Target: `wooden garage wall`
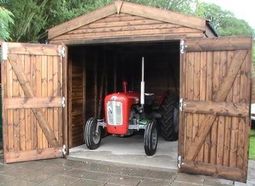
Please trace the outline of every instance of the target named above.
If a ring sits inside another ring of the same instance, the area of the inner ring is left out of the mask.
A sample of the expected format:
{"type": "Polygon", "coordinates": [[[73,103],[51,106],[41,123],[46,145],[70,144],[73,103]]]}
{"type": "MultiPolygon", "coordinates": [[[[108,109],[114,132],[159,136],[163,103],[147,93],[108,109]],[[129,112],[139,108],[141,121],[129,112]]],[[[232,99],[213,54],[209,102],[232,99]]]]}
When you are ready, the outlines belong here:
{"type": "Polygon", "coordinates": [[[175,36],[176,38],[185,37],[204,37],[205,35],[202,31],[197,29],[185,27],[180,25],[172,24],[156,20],[149,19],[132,15],[122,13],[120,14],[115,14],[99,20],[92,23],[66,33],[56,37],[51,40],[51,43],[58,43],[62,42],[70,44],[75,43],[79,43],[93,40],[97,39],[122,38],[129,38],[134,36],[138,36],[142,37],[147,36],[175,36]]]}
{"type": "Polygon", "coordinates": [[[69,147],[74,147],[80,145],[84,143],[83,138],[83,126],[86,121],[89,117],[95,116],[97,112],[98,96],[98,89],[97,85],[98,79],[96,72],[98,67],[97,54],[91,50],[86,49],[83,47],[70,47],[69,49],[68,70],[69,68],[68,89],[68,110],[69,132],[69,147]]]}
{"type": "Polygon", "coordinates": [[[82,134],[83,124],[85,121],[85,108],[84,104],[85,94],[85,71],[84,67],[85,63],[84,61],[85,57],[84,53],[80,52],[80,50],[69,50],[69,62],[68,66],[69,70],[69,74],[73,74],[69,76],[68,89],[68,103],[69,101],[68,110],[69,110],[68,115],[69,123],[73,124],[69,126],[69,146],[71,147],[79,145],[83,142],[82,134]]]}

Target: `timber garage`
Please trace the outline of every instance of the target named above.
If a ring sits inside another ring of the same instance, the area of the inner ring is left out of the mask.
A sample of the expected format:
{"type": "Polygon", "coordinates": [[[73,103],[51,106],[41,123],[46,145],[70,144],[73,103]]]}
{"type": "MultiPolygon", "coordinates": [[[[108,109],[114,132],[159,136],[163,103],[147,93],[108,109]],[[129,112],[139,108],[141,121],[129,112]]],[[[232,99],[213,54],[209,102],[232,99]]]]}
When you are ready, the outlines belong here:
{"type": "MultiPolygon", "coordinates": [[[[49,45],[9,43],[1,43],[3,61],[2,66],[3,106],[4,152],[5,163],[59,157],[73,152],[72,149],[85,143],[83,137],[87,143],[92,144],[92,150],[100,139],[88,137],[94,133],[86,133],[84,125],[89,118],[93,117],[101,119],[108,113],[104,101],[105,96],[113,93],[135,91],[132,95],[134,105],[143,105],[140,84],[143,76],[145,81],[145,104],[140,112],[140,106],[135,108],[140,126],[147,122],[153,127],[152,123],[159,121],[160,125],[155,127],[159,132],[147,131],[148,138],[133,128],[130,135],[135,131],[135,136],[121,138],[108,136],[101,139],[101,144],[96,151],[87,150],[87,158],[94,156],[100,149],[112,142],[120,146],[123,141],[128,143],[129,137],[131,141],[139,140],[145,143],[140,147],[143,153],[141,161],[148,159],[143,149],[150,154],[157,145],[153,143],[159,134],[168,141],[178,140],[178,148],[175,159],[181,171],[200,174],[213,175],[235,180],[246,181],[248,159],[247,154],[248,142],[251,77],[251,38],[218,38],[208,21],[197,17],[187,16],[173,12],[121,1],[117,1],[112,4],[59,25],[48,30],[49,45]],[[139,119],[146,107],[147,102],[153,102],[147,112],[152,113],[146,122],[139,119]],[[175,106],[165,104],[169,98],[170,94],[175,106]],[[173,113],[169,118],[162,119],[166,111],[173,113]],[[167,129],[165,120],[170,120],[173,127],[167,129]]],[[[101,128],[107,128],[103,120],[92,120],[86,124],[100,123],[101,129],[96,129],[103,136],[108,135],[101,128]]],[[[177,142],[166,142],[162,140],[166,147],[172,148],[169,144],[177,142]]],[[[149,161],[153,160],[162,149],[158,149],[156,153],[149,161]]],[[[130,113],[137,117],[132,105],[130,113]]],[[[129,144],[126,148],[133,148],[129,144]]]]}

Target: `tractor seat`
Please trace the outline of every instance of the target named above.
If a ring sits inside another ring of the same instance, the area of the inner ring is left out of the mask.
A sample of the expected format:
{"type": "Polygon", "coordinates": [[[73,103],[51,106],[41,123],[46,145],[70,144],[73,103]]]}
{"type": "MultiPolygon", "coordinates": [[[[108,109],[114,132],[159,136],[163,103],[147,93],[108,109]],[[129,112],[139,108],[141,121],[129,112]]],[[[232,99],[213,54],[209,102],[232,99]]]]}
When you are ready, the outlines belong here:
{"type": "Polygon", "coordinates": [[[153,93],[145,93],[145,104],[148,105],[152,105],[154,102],[155,98],[155,94],[153,93]]]}
{"type": "Polygon", "coordinates": [[[144,93],[146,97],[147,96],[154,96],[156,94],[152,93],[144,93]]]}

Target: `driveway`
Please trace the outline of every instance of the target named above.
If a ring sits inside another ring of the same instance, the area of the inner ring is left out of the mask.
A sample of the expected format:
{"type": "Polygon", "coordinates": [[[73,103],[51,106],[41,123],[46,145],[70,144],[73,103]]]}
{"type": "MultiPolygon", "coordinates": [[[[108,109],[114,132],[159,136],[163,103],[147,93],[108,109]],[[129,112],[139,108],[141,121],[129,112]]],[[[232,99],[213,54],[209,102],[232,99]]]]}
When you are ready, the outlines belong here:
{"type": "MultiPolygon", "coordinates": [[[[126,165],[103,162],[91,160],[85,161],[76,161],[64,159],[54,159],[50,160],[46,160],[29,162],[12,164],[0,164],[0,185],[7,186],[22,186],[45,185],[60,186],[64,185],[103,186],[115,186],[119,185],[128,186],[175,186],[196,185],[204,186],[239,185],[244,185],[242,184],[222,179],[218,179],[206,176],[182,174],[184,173],[178,173],[174,170],[151,169],[140,167],[133,167],[126,165]]],[[[251,177],[252,171],[255,172],[254,168],[250,168],[249,176],[251,177]]],[[[249,185],[255,184],[251,179],[249,185]]],[[[255,165],[255,163],[253,162],[249,164],[255,165]]]]}

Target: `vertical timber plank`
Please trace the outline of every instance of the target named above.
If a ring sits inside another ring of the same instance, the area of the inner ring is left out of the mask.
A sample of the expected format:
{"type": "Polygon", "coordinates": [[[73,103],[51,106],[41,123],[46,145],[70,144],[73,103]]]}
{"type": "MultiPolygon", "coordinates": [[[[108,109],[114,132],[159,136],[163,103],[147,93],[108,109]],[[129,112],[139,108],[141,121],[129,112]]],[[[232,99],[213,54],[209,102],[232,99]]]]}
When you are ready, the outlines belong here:
{"type": "MultiPolygon", "coordinates": [[[[223,165],[229,166],[230,164],[230,151],[231,135],[232,121],[232,117],[227,117],[226,120],[225,134],[224,151],[224,160],[223,165]]],[[[230,63],[232,60],[234,53],[233,51],[228,51],[227,54],[227,62],[226,67],[227,69],[230,65],[230,63]]],[[[230,102],[231,103],[233,99],[233,87],[232,87],[227,97],[226,102],[230,102]]]]}
{"type": "MultiPolygon", "coordinates": [[[[245,121],[243,128],[243,133],[244,133],[243,137],[245,141],[243,152],[243,161],[244,159],[242,170],[243,168],[243,175],[247,176],[248,164],[248,145],[245,143],[247,143],[246,139],[247,141],[250,131],[250,127],[249,125],[251,121],[250,117],[246,117],[244,121],[245,121]]],[[[245,72],[245,82],[247,83],[245,95],[245,100],[243,101],[249,105],[250,105],[251,92],[251,83],[252,85],[251,79],[252,75],[251,70],[252,64],[251,60],[252,52],[253,51],[249,50],[248,56],[251,56],[247,58],[245,72]]],[[[251,47],[252,49],[252,46],[251,47]]]]}
{"type": "MultiPolygon", "coordinates": [[[[1,81],[2,79],[1,85],[2,87],[1,91],[2,95],[1,100],[3,104],[5,98],[7,98],[8,94],[6,90],[7,90],[8,80],[8,76],[9,74],[7,70],[8,70],[8,66],[9,62],[7,61],[5,62],[0,64],[1,66],[1,81]]],[[[3,138],[3,145],[4,152],[8,150],[9,148],[8,130],[8,112],[9,111],[5,110],[5,106],[6,105],[2,104],[2,114],[3,138]]],[[[4,160],[6,160],[5,153],[4,154],[4,160]]]]}
{"type": "MultiPolygon", "coordinates": [[[[26,109],[25,111],[25,115],[26,131],[26,150],[31,150],[32,148],[32,140],[31,129],[32,113],[30,109],[26,109]]],[[[25,58],[25,69],[24,69],[26,76],[28,79],[29,81],[30,79],[31,68],[30,66],[31,64],[30,57],[26,55],[25,58]]]]}
{"type": "MultiPolygon", "coordinates": [[[[31,84],[32,90],[35,96],[36,94],[37,88],[36,75],[37,72],[35,71],[37,70],[36,67],[37,60],[36,56],[31,56],[31,84]]],[[[37,138],[38,134],[37,129],[37,121],[35,117],[31,111],[31,117],[32,123],[31,121],[32,129],[32,149],[36,149],[38,146],[38,142],[37,138]]]]}
{"type": "MultiPolygon", "coordinates": [[[[47,68],[48,66],[47,73],[47,87],[48,85],[47,91],[48,89],[47,96],[49,97],[53,97],[53,61],[52,56],[48,56],[48,61],[47,68]]],[[[53,108],[47,108],[47,110],[48,122],[51,128],[52,128],[55,135],[56,137],[57,135],[57,134],[55,130],[54,130],[53,113],[53,108]]]]}
{"type": "MultiPolygon", "coordinates": [[[[179,110],[179,126],[178,151],[178,155],[184,156],[184,145],[186,140],[185,139],[186,132],[185,127],[186,126],[185,119],[185,113],[178,108],[179,110]]],[[[180,99],[186,100],[185,98],[185,94],[186,76],[186,64],[185,55],[181,54],[180,55],[180,69],[179,73],[180,83],[180,99]]],[[[114,63],[113,76],[114,84],[113,82],[114,91],[116,91],[117,70],[117,66],[116,68],[117,63],[117,59],[118,58],[114,57],[114,63]]]]}
{"type": "MultiPolygon", "coordinates": [[[[20,109],[20,116],[19,120],[20,126],[20,149],[21,151],[25,151],[26,147],[25,140],[26,142],[26,137],[25,128],[26,124],[25,123],[25,109],[20,109]]],[[[20,61],[22,68],[25,69],[25,57],[26,56],[22,55],[20,61]]],[[[21,97],[23,98],[25,97],[24,94],[22,87],[19,84],[19,92],[21,97]]]]}
{"type": "MultiPolygon", "coordinates": [[[[47,56],[42,56],[42,67],[41,65],[42,71],[42,93],[41,91],[42,97],[47,97],[47,88],[48,90],[47,83],[47,67],[48,69],[47,64],[48,64],[47,57],[47,56]]],[[[44,134],[42,132],[42,144],[43,148],[47,148],[48,147],[48,143],[44,134]]],[[[47,109],[45,108],[42,109],[43,115],[46,119],[46,121],[48,117],[47,114],[47,109]]]]}
{"type": "MultiPolygon", "coordinates": [[[[220,57],[220,52],[214,52],[213,55],[213,94],[219,89],[220,73],[220,67],[219,63],[220,57]]],[[[214,164],[216,163],[217,153],[217,133],[218,121],[218,117],[213,124],[211,130],[211,150],[210,159],[210,163],[214,164]]]]}
{"type": "MultiPolygon", "coordinates": [[[[36,88],[37,86],[36,91],[36,95],[34,96],[38,97],[42,97],[42,93],[41,95],[42,89],[42,67],[41,69],[42,63],[42,57],[38,56],[36,56],[36,88]]],[[[39,125],[38,121],[36,121],[37,125],[37,138],[38,148],[41,149],[43,148],[42,134],[42,130],[39,125]]]]}
{"type": "MultiPolygon", "coordinates": [[[[189,72],[187,76],[188,78],[187,77],[186,92],[187,98],[188,100],[192,100],[193,96],[193,64],[192,62],[194,58],[194,54],[188,54],[187,57],[188,64],[187,68],[191,70],[187,71],[189,72]]],[[[193,120],[192,114],[187,113],[186,129],[186,133],[187,143],[185,154],[187,153],[191,143],[192,139],[193,120]]]]}
{"type": "MultiPolygon", "coordinates": [[[[72,147],[72,118],[72,103],[71,105],[72,101],[72,75],[73,77],[72,68],[72,60],[69,56],[68,61],[68,77],[67,75],[68,79],[68,103],[69,101],[68,108],[68,126],[69,138],[68,136],[69,147],[72,147]]],[[[54,79],[53,82],[55,81],[54,79]]]]}
{"type": "MultiPolygon", "coordinates": [[[[239,119],[237,117],[233,117],[232,120],[231,140],[230,153],[230,167],[236,167],[237,165],[237,149],[238,137],[238,133],[239,119]]],[[[233,100],[232,98],[233,103],[238,103],[239,101],[239,95],[240,91],[239,89],[240,77],[240,73],[239,71],[235,81],[233,85],[233,100]]]]}
{"type": "MultiPolygon", "coordinates": [[[[198,100],[202,101],[206,101],[206,84],[207,86],[206,82],[207,70],[206,52],[201,52],[201,56],[200,69],[200,99],[198,100]]],[[[204,161],[204,151],[206,144],[206,139],[205,142],[200,151],[198,155],[200,161],[204,161]]],[[[199,121],[199,127],[201,127],[202,123],[203,119],[204,121],[204,114],[200,114],[199,121]]]]}
{"type": "MultiPolygon", "coordinates": [[[[14,146],[13,141],[13,110],[7,110],[7,126],[8,132],[7,136],[9,144],[8,142],[8,149],[9,151],[13,151],[14,146]]],[[[9,62],[7,62],[7,88],[8,86],[7,92],[7,96],[8,98],[12,98],[12,89],[13,79],[13,75],[12,68],[9,62]]]]}
{"type": "MultiPolygon", "coordinates": [[[[64,96],[63,91],[64,91],[63,86],[63,65],[62,67],[63,63],[63,58],[57,57],[56,58],[57,62],[58,60],[58,73],[59,71],[58,82],[59,96],[62,97],[64,96]]],[[[59,144],[61,144],[62,146],[63,140],[62,142],[63,138],[63,132],[65,132],[61,129],[63,129],[63,117],[61,116],[63,116],[62,112],[63,114],[63,109],[61,108],[57,108],[58,110],[58,116],[59,120],[58,127],[58,133],[57,137],[58,135],[59,144]]]]}
{"type": "MultiPolygon", "coordinates": [[[[223,158],[224,140],[224,132],[225,120],[224,116],[219,116],[217,136],[217,164],[219,165],[223,165],[223,158]]],[[[225,66],[226,58],[226,52],[222,51],[224,52],[220,52],[220,57],[219,64],[220,68],[219,77],[219,83],[221,84],[223,81],[225,77],[224,66],[225,66]]]]}
{"type": "MultiPolygon", "coordinates": [[[[58,96],[58,64],[55,58],[53,60],[53,95],[54,97],[58,96]]],[[[58,110],[59,109],[55,108],[53,110],[53,116],[54,114],[53,118],[54,128],[53,130],[57,132],[58,130],[58,110]]],[[[56,136],[58,140],[58,135],[56,135],[56,136]]]]}
{"type": "MultiPolygon", "coordinates": [[[[194,63],[194,72],[193,70],[194,76],[193,84],[194,90],[193,98],[192,100],[198,101],[200,98],[200,67],[201,55],[200,57],[201,52],[196,52],[194,58],[195,56],[194,63]]],[[[194,139],[197,134],[199,125],[199,114],[193,114],[193,129],[192,140],[194,139]]],[[[200,154],[196,158],[197,161],[199,161],[200,154]]]]}
{"type": "MultiPolygon", "coordinates": [[[[19,133],[20,129],[19,117],[19,109],[14,109],[13,112],[13,132],[14,140],[13,138],[14,150],[15,152],[19,152],[20,148],[20,137],[19,133]]],[[[16,75],[13,70],[12,72],[13,82],[12,86],[13,94],[12,96],[13,98],[20,97],[19,92],[19,83],[16,75]]],[[[21,60],[21,56],[19,54],[17,57],[19,61],[21,60]]]]}
{"type": "MultiPolygon", "coordinates": [[[[212,99],[212,87],[213,69],[213,59],[212,52],[206,52],[206,77],[207,75],[206,84],[206,101],[211,101],[212,99]]],[[[211,133],[210,131],[207,137],[206,136],[204,151],[204,161],[207,163],[209,163],[210,159],[211,141],[211,133]]]]}
{"type": "Polygon", "coordinates": [[[69,143],[69,136],[68,132],[69,128],[68,124],[68,104],[69,106],[68,99],[68,88],[67,90],[68,82],[68,48],[65,46],[61,46],[64,47],[65,47],[66,54],[65,55],[62,59],[62,63],[63,75],[62,79],[63,89],[63,96],[65,97],[66,101],[66,105],[63,109],[63,117],[62,115],[63,121],[63,130],[61,129],[59,130],[64,132],[63,133],[61,139],[59,139],[60,145],[61,145],[65,144],[67,149],[66,153],[69,154],[69,147],[70,147],[68,143],[69,143]]]}

